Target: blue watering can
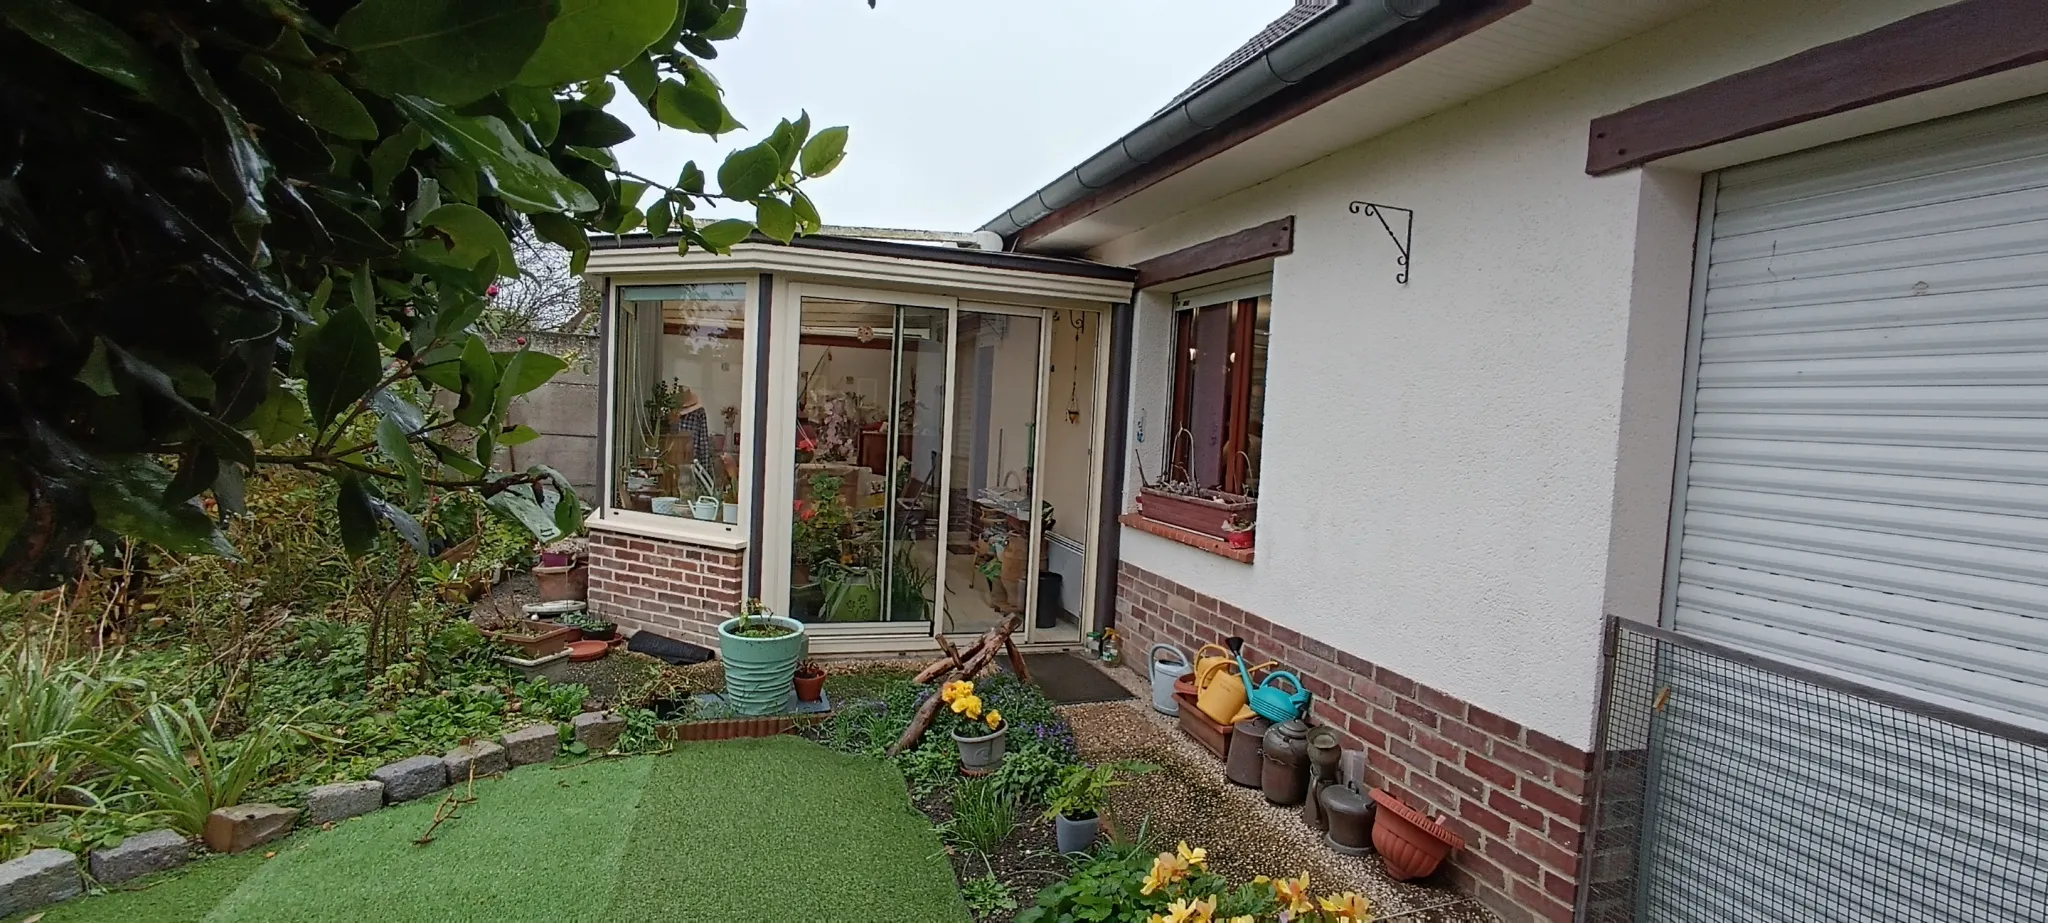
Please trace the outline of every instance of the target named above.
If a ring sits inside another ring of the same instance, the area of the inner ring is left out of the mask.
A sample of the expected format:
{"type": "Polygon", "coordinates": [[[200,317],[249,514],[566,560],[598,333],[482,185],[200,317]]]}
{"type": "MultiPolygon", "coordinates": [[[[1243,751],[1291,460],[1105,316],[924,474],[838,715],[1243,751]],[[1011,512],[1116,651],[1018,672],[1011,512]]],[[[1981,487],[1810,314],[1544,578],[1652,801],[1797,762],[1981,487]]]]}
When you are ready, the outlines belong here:
{"type": "Polygon", "coordinates": [[[1259,716],[1276,724],[1303,718],[1312,700],[1312,694],[1291,671],[1272,671],[1259,682],[1254,682],[1242,654],[1243,638],[1231,637],[1226,640],[1240,668],[1246,686],[1249,708],[1259,716]],[[1275,684],[1284,679],[1291,690],[1283,689],[1275,684]]]}

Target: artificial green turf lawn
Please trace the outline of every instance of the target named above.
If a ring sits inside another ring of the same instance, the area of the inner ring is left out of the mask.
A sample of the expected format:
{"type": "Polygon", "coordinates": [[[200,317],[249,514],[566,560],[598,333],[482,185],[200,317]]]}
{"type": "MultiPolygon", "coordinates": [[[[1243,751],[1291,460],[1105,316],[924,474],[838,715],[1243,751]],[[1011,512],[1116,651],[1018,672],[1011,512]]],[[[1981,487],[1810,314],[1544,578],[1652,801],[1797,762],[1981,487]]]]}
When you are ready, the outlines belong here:
{"type": "Polygon", "coordinates": [[[900,774],[886,764],[840,754],[793,737],[686,745],[665,756],[603,761],[568,768],[530,767],[476,785],[477,798],[423,847],[411,843],[431,822],[438,798],[424,799],[290,838],[268,862],[248,856],[207,861],[184,875],[136,892],[121,892],[53,907],[44,923],[301,923],[471,921],[764,921],[962,923],[969,918],[934,830],[910,807],[900,774]]]}

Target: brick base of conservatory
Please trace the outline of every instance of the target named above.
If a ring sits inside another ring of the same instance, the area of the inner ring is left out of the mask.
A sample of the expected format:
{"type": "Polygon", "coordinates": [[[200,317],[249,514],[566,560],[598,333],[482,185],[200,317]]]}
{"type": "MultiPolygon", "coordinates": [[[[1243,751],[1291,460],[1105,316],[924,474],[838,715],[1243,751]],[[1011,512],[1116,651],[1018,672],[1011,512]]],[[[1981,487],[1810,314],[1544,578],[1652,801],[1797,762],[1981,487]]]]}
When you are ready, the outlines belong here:
{"type": "Polygon", "coordinates": [[[1297,672],[1316,696],[1315,719],[1340,731],[1346,747],[1365,751],[1370,783],[1396,794],[1430,816],[1443,815],[1467,845],[1439,875],[1510,923],[1572,920],[1587,803],[1589,753],[1331,646],[1127,563],[1119,569],[1116,625],[1135,669],[1147,669],[1140,658],[1153,643],[1174,642],[1192,653],[1198,645],[1234,635],[1245,639],[1248,661],[1278,660],[1297,672]]]}
{"type": "Polygon", "coordinates": [[[592,529],[588,601],[594,615],[612,620],[625,632],[647,631],[717,649],[716,626],[738,610],[742,590],[744,553],[678,541],[592,529]]]}

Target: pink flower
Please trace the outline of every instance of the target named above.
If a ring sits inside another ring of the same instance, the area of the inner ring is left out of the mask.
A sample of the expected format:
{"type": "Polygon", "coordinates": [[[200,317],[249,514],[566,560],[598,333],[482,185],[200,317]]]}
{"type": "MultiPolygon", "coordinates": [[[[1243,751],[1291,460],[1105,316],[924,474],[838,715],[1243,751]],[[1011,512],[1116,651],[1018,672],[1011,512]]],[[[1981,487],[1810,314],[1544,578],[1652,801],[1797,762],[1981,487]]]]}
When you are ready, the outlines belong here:
{"type": "Polygon", "coordinates": [[[487,297],[496,297],[500,291],[500,285],[493,283],[487,287],[486,293],[487,297]]]}

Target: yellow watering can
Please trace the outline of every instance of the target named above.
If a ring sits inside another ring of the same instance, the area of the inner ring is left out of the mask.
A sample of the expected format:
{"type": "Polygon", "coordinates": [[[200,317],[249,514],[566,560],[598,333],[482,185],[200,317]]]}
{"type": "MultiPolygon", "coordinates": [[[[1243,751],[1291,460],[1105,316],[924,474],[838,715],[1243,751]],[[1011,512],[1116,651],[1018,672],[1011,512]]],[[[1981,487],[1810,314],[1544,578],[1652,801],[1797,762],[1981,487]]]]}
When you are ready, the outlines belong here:
{"type": "Polygon", "coordinates": [[[1218,664],[1228,664],[1234,662],[1230,652],[1223,644],[1210,643],[1204,645],[1196,651],[1194,666],[1195,683],[1198,691],[1207,687],[1208,683],[1207,677],[1214,675],[1213,668],[1218,664]],[[1213,650],[1219,653],[1212,656],[1206,653],[1213,650]]]}
{"type": "MultiPolygon", "coordinates": [[[[1206,666],[1197,669],[1196,680],[1198,690],[1197,707],[1215,723],[1232,724],[1255,716],[1248,706],[1247,692],[1239,664],[1230,658],[1215,658],[1213,663],[1208,663],[1209,658],[1203,658],[1206,666]]],[[[1270,661],[1249,669],[1262,670],[1278,666],[1277,661],[1270,661]]]]}

